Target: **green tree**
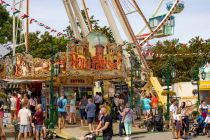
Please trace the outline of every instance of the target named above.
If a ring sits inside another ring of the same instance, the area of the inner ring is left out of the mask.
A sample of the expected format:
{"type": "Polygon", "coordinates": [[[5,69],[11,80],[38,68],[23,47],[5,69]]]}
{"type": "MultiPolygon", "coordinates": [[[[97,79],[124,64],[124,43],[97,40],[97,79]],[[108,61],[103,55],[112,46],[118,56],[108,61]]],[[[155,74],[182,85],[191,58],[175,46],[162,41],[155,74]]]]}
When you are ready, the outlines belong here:
{"type": "MultiPolygon", "coordinates": [[[[50,32],[46,32],[43,34],[42,35],[39,31],[35,32],[29,33],[29,55],[30,53],[33,57],[44,58],[42,59],[47,59],[51,57],[51,54],[54,54],[58,52],[62,52],[66,51],[66,46],[68,41],[63,37],[58,38],[53,36],[48,33],[50,32]],[[53,50],[52,48],[53,46],[53,50]]],[[[18,52],[16,53],[23,53],[25,50],[25,45],[18,47],[16,51],[18,52]]]]}
{"type": "Polygon", "coordinates": [[[2,6],[0,4],[0,44],[5,44],[11,41],[12,39],[12,19],[9,15],[9,14],[6,9],[2,6]]]}
{"type": "Polygon", "coordinates": [[[170,40],[172,41],[167,40],[162,42],[157,42],[155,46],[152,49],[152,51],[158,54],[167,54],[162,57],[154,57],[153,60],[148,61],[148,62],[150,66],[153,71],[154,75],[160,78],[162,78],[162,71],[169,60],[170,59],[174,59],[175,63],[175,67],[177,75],[173,82],[181,82],[190,81],[192,78],[192,70],[194,70],[196,66],[200,66],[204,63],[204,59],[207,63],[209,60],[210,45],[209,40],[204,40],[199,37],[194,37],[196,38],[191,39],[187,45],[179,43],[179,39],[170,40]],[[182,54],[180,55],[174,55],[176,54],[182,54]]]}

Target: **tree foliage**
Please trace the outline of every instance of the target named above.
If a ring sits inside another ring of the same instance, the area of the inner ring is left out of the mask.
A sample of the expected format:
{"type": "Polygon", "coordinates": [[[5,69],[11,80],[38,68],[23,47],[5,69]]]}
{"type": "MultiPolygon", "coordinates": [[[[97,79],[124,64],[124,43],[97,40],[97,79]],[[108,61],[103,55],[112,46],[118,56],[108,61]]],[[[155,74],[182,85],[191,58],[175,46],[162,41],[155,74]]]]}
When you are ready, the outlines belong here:
{"type": "Polygon", "coordinates": [[[162,78],[162,70],[165,69],[167,63],[172,59],[176,62],[174,66],[176,71],[176,76],[173,82],[181,82],[190,81],[192,78],[192,73],[195,69],[195,67],[199,67],[206,62],[209,62],[210,58],[209,57],[210,49],[210,45],[209,40],[203,40],[203,39],[199,37],[194,37],[196,38],[191,39],[188,44],[181,44],[178,39],[171,40],[171,41],[167,40],[162,42],[157,42],[155,46],[152,49],[153,52],[159,54],[167,54],[162,57],[154,57],[154,59],[149,61],[148,62],[150,66],[153,71],[154,75],[160,78],[162,78]],[[176,54],[182,54],[180,55],[174,55],[176,54]]]}
{"type": "MultiPolygon", "coordinates": [[[[58,52],[62,52],[66,51],[66,46],[68,41],[63,37],[58,38],[50,35],[49,32],[44,32],[46,33],[42,34],[39,32],[32,32],[34,33],[29,33],[29,54],[30,54],[34,57],[38,57],[40,58],[47,59],[51,57],[51,54],[54,54],[58,52]],[[52,48],[53,46],[53,50],[52,48]]],[[[19,53],[21,53],[25,51],[25,46],[20,46],[22,47],[18,47],[16,51],[19,53]]]]}
{"type": "Polygon", "coordinates": [[[12,40],[12,19],[9,15],[9,14],[6,9],[2,6],[0,4],[0,44],[5,44],[12,40]]]}

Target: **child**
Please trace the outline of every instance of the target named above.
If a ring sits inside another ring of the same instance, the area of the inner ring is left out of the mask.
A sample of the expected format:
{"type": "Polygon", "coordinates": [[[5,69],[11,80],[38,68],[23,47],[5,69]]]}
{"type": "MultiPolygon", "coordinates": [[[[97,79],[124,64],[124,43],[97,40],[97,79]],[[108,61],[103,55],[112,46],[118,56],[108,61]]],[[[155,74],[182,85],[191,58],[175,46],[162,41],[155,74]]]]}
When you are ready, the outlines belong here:
{"type": "Polygon", "coordinates": [[[207,133],[209,137],[210,135],[210,131],[209,133],[210,127],[210,112],[208,112],[208,115],[205,120],[206,125],[205,129],[206,135],[207,133]]]}
{"type": "Polygon", "coordinates": [[[30,132],[30,125],[32,121],[31,117],[31,113],[29,109],[27,109],[28,103],[29,102],[25,101],[23,103],[23,108],[21,109],[20,110],[18,114],[18,118],[20,122],[20,128],[18,138],[18,140],[21,140],[21,135],[24,134],[24,139],[26,140],[27,138],[27,133],[30,132]]]}
{"type": "Polygon", "coordinates": [[[41,104],[38,104],[36,110],[34,117],[35,121],[35,125],[36,135],[36,140],[39,140],[39,138],[42,132],[43,118],[44,120],[42,108],[41,104]]]}
{"type": "Polygon", "coordinates": [[[152,124],[152,118],[153,118],[151,114],[147,114],[149,115],[146,115],[144,119],[143,118],[145,127],[149,132],[151,130],[152,124]]]}
{"type": "Polygon", "coordinates": [[[175,117],[176,125],[176,131],[177,139],[180,139],[181,135],[182,124],[182,120],[181,109],[179,109],[178,108],[177,113],[175,117]]]}

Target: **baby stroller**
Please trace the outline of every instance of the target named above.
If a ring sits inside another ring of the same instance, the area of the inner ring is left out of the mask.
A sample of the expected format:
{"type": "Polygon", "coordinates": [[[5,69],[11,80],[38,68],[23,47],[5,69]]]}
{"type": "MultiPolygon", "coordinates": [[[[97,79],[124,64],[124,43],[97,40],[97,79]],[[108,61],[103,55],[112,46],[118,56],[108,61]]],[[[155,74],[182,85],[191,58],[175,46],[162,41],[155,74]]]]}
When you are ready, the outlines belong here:
{"type": "Polygon", "coordinates": [[[83,140],[96,140],[96,134],[94,133],[88,133],[85,135],[83,140]]]}
{"type": "Polygon", "coordinates": [[[163,116],[161,115],[155,115],[153,118],[154,130],[156,131],[160,131],[158,132],[163,131],[164,125],[163,120],[163,116]]]}
{"type": "Polygon", "coordinates": [[[200,116],[196,119],[197,123],[194,123],[192,128],[191,129],[190,134],[194,136],[203,135],[204,135],[204,129],[206,124],[205,123],[203,117],[200,116]]]}

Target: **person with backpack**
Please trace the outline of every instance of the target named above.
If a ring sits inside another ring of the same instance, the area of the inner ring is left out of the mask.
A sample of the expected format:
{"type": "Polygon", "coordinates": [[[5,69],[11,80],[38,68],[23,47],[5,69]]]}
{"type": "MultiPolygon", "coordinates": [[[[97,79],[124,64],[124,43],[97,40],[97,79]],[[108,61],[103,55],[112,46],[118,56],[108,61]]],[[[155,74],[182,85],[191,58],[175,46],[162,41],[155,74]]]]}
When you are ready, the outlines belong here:
{"type": "Polygon", "coordinates": [[[130,107],[130,103],[126,103],[126,105],[123,111],[124,112],[119,112],[122,117],[123,117],[122,120],[124,123],[124,124],[126,135],[127,137],[125,138],[129,140],[131,139],[132,127],[133,122],[134,118],[134,114],[132,109],[130,107]]]}
{"type": "Polygon", "coordinates": [[[67,107],[67,99],[63,97],[65,97],[65,96],[63,92],[60,97],[57,101],[58,111],[58,127],[61,132],[61,128],[65,127],[65,120],[67,112],[66,105],[67,107]]]}

